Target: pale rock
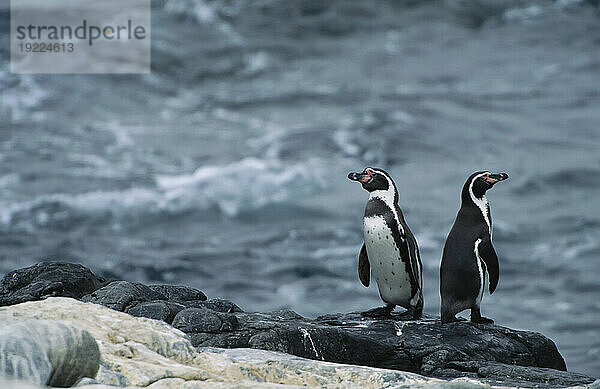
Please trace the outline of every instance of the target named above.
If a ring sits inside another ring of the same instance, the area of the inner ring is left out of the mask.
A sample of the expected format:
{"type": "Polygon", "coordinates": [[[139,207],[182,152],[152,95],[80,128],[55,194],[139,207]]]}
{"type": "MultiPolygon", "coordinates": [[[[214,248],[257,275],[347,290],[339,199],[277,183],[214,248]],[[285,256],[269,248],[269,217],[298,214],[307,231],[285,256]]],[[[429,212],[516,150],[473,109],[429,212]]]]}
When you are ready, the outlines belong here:
{"type": "Polygon", "coordinates": [[[13,322],[17,320],[32,320],[39,319],[65,322],[87,330],[98,343],[101,355],[100,368],[95,379],[100,383],[118,386],[146,386],[163,378],[176,377],[188,380],[206,380],[212,376],[194,365],[198,354],[183,333],[163,322],[144,318],[137,318],[93,303],[83,303],[73,299],[60,297],[54,297],[41,301],[29,302],[0,308],[0,321],[13,322]]]}
{"type": "Polygon", "coordinates": [[[13,320],[0,319],[0,375],[10,379],[22,380],[38,384],[45,384],[53,386],[68,387],[73,385],[83,377],[94,377],[99,367],[100,354],[95,339],[85,330],[61,321],[36,320],[18,316],[13,320]]]}

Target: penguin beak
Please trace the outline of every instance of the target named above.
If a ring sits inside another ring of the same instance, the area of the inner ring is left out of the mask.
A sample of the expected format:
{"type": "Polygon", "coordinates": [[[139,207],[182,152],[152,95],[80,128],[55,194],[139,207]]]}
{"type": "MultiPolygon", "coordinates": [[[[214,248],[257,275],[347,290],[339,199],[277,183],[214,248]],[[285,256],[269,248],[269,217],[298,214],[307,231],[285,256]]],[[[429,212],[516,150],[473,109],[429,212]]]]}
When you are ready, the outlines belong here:
{"type": "Polygon", "coordinates": [[[485,177],[485,179],[489,184],[493,185],[498,182],[501,181],[508,179],[508,174],[504,173],[499,173],[497,174],[491,174],[485,177]]]}
{"type": "Polygon", "coordinates": [[[354,172],[352,172],[348,174],[348,178],[353,181],[357,181],[363,183],[367,183],[371,181],[373,179],[372,172],[370,169],[365,169],[362,173],[354,172]]]}

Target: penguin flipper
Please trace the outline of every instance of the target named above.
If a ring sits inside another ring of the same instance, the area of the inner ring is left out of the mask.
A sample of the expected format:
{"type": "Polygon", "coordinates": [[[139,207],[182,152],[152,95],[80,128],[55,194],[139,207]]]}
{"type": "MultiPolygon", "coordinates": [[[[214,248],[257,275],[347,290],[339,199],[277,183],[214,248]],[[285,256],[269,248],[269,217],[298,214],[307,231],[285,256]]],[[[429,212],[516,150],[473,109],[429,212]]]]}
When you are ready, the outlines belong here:
{"type": "MultiPolygon", "coordinates": [[[[415,239],[411,232],[410,238],[412,245],[412,252],[409,253],[412,274],[414,279],[417,284],[420,293],[422,293],[422,283],[423,285],[422,276],[422,264],[417,243],[415,239]]],[[[410,250],[411,246],[406,247],[410,250]]]]}
{"type": "Polygon", "coordinates": [[[494,292],[497,286],[499,278],[499,264],[497,255],[490,239],[486,238],[481,241],[479,248],[479,253],[486,266],[489,278],[489,291],[491,295],[494,292]]]}
{"type": "MultiPolygon", "coordinates": [[[[417,301],[417,305],[422,311],[422,264],[416,239],[406,224],[403,225],[404,232],[400,233],[400,240],[399,244],[400,250],[400,257],[404,262],[408,261],[410,264],[410,269],[412,277],[416,286],[416,291],[419,295],[419,300],[417,301]]],[[[401,212],[397,206],[398,214],[401,215],[401,212]]],[[[401,221],[404,221],[403,217],[401,221]]]]}
{"type": "Polygon", "coordinates": [[[363,243],[362,247],[359,254],[358,269],[359,278],[362,284],[366,287],[368,287],[370,283],[370,264],[368,258],[365,244],[363,243]]]}

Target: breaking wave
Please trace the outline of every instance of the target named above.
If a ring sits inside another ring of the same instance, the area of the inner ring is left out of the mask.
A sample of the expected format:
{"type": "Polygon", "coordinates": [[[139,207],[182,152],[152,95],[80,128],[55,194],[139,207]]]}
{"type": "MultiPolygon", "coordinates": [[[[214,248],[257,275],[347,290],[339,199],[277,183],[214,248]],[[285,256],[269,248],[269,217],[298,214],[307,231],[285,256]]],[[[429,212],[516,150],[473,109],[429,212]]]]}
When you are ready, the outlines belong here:
{"type": "Polygon", "coordinates": [[[135,225],[154,215],[174,215],[186,212],[207,211],[216,211],[226,217],[235,217],[243,211],[256,210],[275,203],[292,203],[297,199],[312,192],[322,184],[318,176],[312,173],[318,166],[318,161],[314,160],[287,166],[276,160],[263,160],[255,158],[246,158],[239,161],[224,165],[200,167],[189,175],[160,175],[156,177],[156,186],[145,188],[139,187],[116,191],[95,191],[76,194],[55,193],[40,196],[33,200],[19,203],[4,204],[0,216],[0,220],[4,229],[33,231],[37,228],[47,227],[68,229],[80,222],[110,222],[115,229],[127,225],[135,225]]]}

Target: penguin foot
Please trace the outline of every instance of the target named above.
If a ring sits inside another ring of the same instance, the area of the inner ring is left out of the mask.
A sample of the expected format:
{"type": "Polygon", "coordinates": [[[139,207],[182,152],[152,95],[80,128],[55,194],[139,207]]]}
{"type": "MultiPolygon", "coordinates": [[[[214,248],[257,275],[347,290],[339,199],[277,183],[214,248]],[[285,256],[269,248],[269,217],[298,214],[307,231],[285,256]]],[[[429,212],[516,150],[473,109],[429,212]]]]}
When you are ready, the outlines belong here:
{"type": "Polygon", "coordinates": [[[375,318],[382,317],[387,317],[391,316],[391,313],[395,307],[395,305],[388,305],[384,307],[375,308],[361,313],[362,316],[375,318]]]}
{"type": "Polygon", "coordinates": [[[418,309],[414,307],[412,307],[402,314],[400,316],[403,320],[406,316],[406,320],[418,320],[421,318],[422,314],[422,309],[418,309]]]}
{"type": "Polygon", "coordinates": [[[494,322],[494,320],[484,317],[480,316],[480,317],[473,318],[472,316],[471,321],[473,323],[489,324],[493,324],[494,322]]]}
{"type": "Polygon", "coordinates": [[[418,319],[411,310],[408,310],[394,317],[397,318],[399,320],[403,321],[412,320],[418,319]]]}
{"type": "Polygon", "coordinates": [[[485,317],[481,316],[481,313],[479,307],[473,307],[471,310],[471,321],[472,323],[493,324],[494,322],[493,320],[485,317]]]}
{"type": "Polygon", "coordinates": [[[412,315],[414,320],[420,319],[422,315],[423,309],[423,300],[422,295],[417,305],[415,306],[411,306],[409,310],[409,311],[412,315]]]}

